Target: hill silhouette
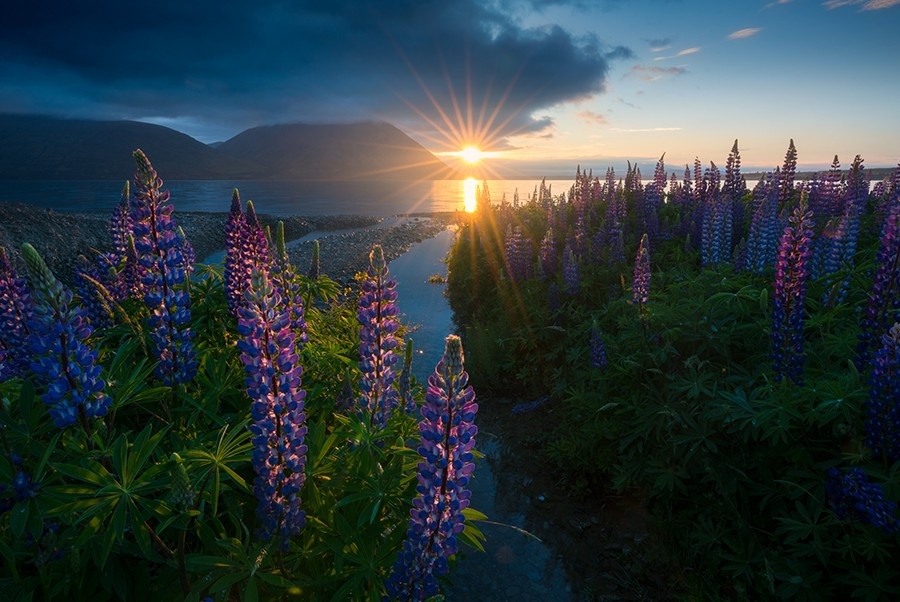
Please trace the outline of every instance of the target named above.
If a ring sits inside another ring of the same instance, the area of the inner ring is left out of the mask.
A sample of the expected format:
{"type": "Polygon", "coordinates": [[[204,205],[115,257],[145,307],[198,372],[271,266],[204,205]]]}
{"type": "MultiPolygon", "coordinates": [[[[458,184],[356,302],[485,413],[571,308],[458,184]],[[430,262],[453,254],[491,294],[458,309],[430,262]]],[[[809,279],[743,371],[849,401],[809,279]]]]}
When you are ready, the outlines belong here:
{"type": "Polygon", "coordinates": [[[238,159],[225,155],[187,135],[163,126],[130,121],[100,121],[17,115],[0,115],[0,179],[64,180],[69,179],[121,179],[134,171],[133,151],[138,147],[143,150],[165,179],[219,179],[264,177],[266,170],[253,162],[238,159]]]}
{"type": "Polygon", "coordinates": [[[288,124],[256,127],[245,131],[219,145],[216,149],[238,159],[259,162],[271,170],[271,177],[283,179],[318,180],[372,179],[423,180],[444,179],[452,176],[449,167],[430,152],[393,125],[382,122],[360,122],[345,124],[288,124]]]}
{"type": "Polygon", "coordinates": [[[131,121],[102,121],[2,114],[0,118],[0,180],[95,180],[120,179],[134,170],[132,151],[142,148],[164,179],[193,179],[386,180],[427,180],[453,177],[450,169],[438,158],[394,126],[386,123],[316,124],[289,124],[251,128],[224,142],[208,145],[168,127],[131,121]]]}

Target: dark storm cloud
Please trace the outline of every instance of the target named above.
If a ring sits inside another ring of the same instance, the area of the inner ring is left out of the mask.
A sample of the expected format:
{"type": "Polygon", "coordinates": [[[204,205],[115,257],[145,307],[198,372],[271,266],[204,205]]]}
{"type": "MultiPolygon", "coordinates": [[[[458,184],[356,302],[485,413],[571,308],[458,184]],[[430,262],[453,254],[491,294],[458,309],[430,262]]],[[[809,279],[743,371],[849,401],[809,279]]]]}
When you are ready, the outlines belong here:
{"type": "Polygon", "coordinates": [[[502,134],[546,128],[544,120],[530,117],[535,110],[595,94],[603,89],[609,61],[632,56],[626,47],[606,47],[597,38],[575,38],[557,25],[536,30],[522,28],[512,13],[475,0],[450,1],[430,0],[292,2],[263,0],[250,3],[215,0],[167,0],[138,4],[102,0],[84,3],[22,2],[0,22],[0,111],[37,112],[106,118],[147,118],[222,125],[232,133],[257,124],[293,121],[349,121],[374,117],[426,132],[428,120],[442,125],[440,113],[429,99],[429,92],[456,126],[456,111],[450,99],[454,95],[464,116],[471,105],[474,124],[487,122],[499,102],[503,107],[493,120],[495,128],[503,123],[502,134]]]}

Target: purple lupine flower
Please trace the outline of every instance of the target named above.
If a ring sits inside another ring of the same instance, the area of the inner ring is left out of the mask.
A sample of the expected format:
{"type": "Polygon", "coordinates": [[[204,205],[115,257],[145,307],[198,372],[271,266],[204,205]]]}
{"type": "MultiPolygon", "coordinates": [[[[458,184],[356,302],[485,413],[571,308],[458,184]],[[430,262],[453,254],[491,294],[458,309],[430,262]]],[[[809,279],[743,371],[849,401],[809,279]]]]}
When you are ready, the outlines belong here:
{"type": "Polygon", "coordinates": [[[437,578],[449,571],[448,559],[457,552],[457,537],[464,529],[464,511],[469,505],[471,493],[466,487],[474,470],[473,451],[477,429],[474,420],[478,407],[464,367],[463,349],[459,337],[451,335],[446,338],[445,353],[429,378],[425,404],[421,411],[423,419],[419,424],[421,443],[417,451],[423,458],[418,465],[418,496],[414,499],[407,536],[391,574],[385,584],[391,599],[423,601],[439,592],[437,578]]]}
{"type": "Polygon", "coordinates": [[[650,280],[651,272],[648,237],[644,234],[640,242],[636,256],[633,274],[632,299],[633,303],[642,306],[649,301],[650,280]]]}
{"type": "Polygon", "coordinates": [[[771,336],[773,344],[773,364],[776,382],[780,381],[786,376],[798,385],[802,385],[805,307],[805,302],[812,252],[811,244],[813,223],[811,214],[806,207],[806,198],[802,197],[789,220],[790,225],[785,228],[780,242],[773,286],[773,323],[771,336]]]}
{"type": "Polygon", "coordinates": [[[510,413],[513,415],[519,415],[529,413],[541,408],[550,400],[550,396],[548,394],[527,402],[523,402],[517,403],[511,408],[510,413]]]}
{"type": "Polygon", "coordinates": [[[890,462],[900,459],[900,322],[896,322],[882,339],[883,345],[873,356],[869,396],[866,406],[867,419],[865,423],[866,445],[871,449],[874,456],[883,458],[890,462]]]}
{"type": "Polygon", "coordinates": [[[291,327],[296,336],[297,350],[301,351],[303,347],[309,340],[305,318],[305,308],[298,275],[295,268],[289,259],[284,242],[284,222],[279,220],[277,228],[275,256],[270,269],[270,275],[277,292],[290,311],[291,327]]]}
{"type": "Polygon", "coordinates": [[[140,262],[138,254],[135,245],[133,235],[129,234],[127,237],[126,253],[121,275],[121,282],[123,298],[134,298],[143,297],[145,290],[144,281],[147,269],[140,262]]]}
{"type": "Polygon", "coordinates": [[[144,299],[150,310],[148,322],[155,355],[159,361],[156,368],[156,376],[168,385],[185,383],[192,379],[197,369],[189,326],[191,313],[189,293],[182,287],[186,277],[184,257],[175,222],[172,216],[173,206],[168,204],[169,192],[162,190],[163,182],[142,150],[135,150],[134,155],[137,165],[132,213],[135,247],[138,253],[140,263],[145,269],[143,281],[145,288],[144,299]]]}
{"type": "Polygon", "coordinates": [[[865,366],[880,333],[886,332],[891,325],[900,320],[900,203],[894,203],[883,227],[879,248],[875,260],[876,269],[869,298],[863,313],[858,349],[857,366],[865,366]]]}
{"type": "Polygon", "coordinates": [[[398,378],[398,391],[399,401],[404,407],[405,412],[411,416],[417,409],[411,386],[412,361],[413,355],[413,341],[407,338],[405,346],[403,366],[398,378]]]}
{"type": "Polygon", "coordinates": [[[511,223],[507,229],[505,244],[505,256],[507,264],[507,272],[512,280],[516,282],[522,281],[530,277],[532,257],[530,241],[524,237],[520,226],[516,226],[514,230],[511,223]]]}
{"type": "Polygon", "coordinates": [[[290,326],[290,312],[268,279],[265,270],[254,270],[238,320],[238,332],[243,338],[238,345],[247,376],[245,382],[251,401],[252,464],[256,475],[253,489],[258,501],[257,514],[261,524],[257,535],[264,541],[276,540],[283,550],[287,549],[291,538],[299,533],[305,524],[305,513],[301,508],[300,492],[305,481],[305,467],[307,447],[304,442],[307,431],[304,407],[305,392],[301,387],[302,368],[295,350],[295,336],[290,326]]]}
{"type": "Polygon", "coordinates": [[[558,270],[558,254],[555,234],[554,230],[551,226],[547,230],[541,242],[540,248],[539,259],[542,272],[545,277],[552,280],[555,277],[558,270]]]}
{"type": "Polygon", "coordinates": [[[86,311],[87,318],[94,329],[110,327],[113,323],[113,314],[112,305],[122,299],[122,286],[119,275],[116,269],[116,257],[114,253],[102,253],[97,255],[93,263],[83,256],[79,256],[77,268],[74,278],[74,284],[82,305],[86,311]]]}
{"type": "Polygon", "coordinates": [[[33,316],[34,304],[25,280],[19,276],[9,259],[5,248],[0,247],[0,347],[3,351],[3,360],[0,364],[0,381],[24,374],[30,362],[26,341],[29,333],[28,323],[33,316]]]}
{"type": "Polygon", "coordinates": [[[177,239],[180,246],[180,250],[182,257],[182,262],[186,277],[192,273],[196,262],[196,255],[193,246],[187,238],[181,226],[178,226],[176,230],[177,239]]]}
{"type": "Polygon", "coordinates": [[[37,491],[41,485],[41,482],[34,482],[31,476],[23,467],[23,459],[17,454],[14,453],[10,455],[10,461],[13,471],[12,481],[8,483],[0,483],[0,516],[11,510],[16,503],[27,501],[37,496],[37,491]]]}
{"type": "Polygon", "coordinates": [[[86,343],[92,332],[84,310],[72,303],[73,293],[58,281],[32,246],[26,243],[21,250],[28,270],[34,297],[34,312],[28,326],[30,333],[27,341],[32,355],[31,370],[46,387],[42,397],[57,428],[65,428],[79,421],[87,431],[89,418],[105,416],[111,400],[102,392],[106,384],[100,376],[101,368],[97,363],[97,352],[91,349],[86,343]]]}
{"type": "Polygon", "coordinates": [[[242,237],[246,227],[246,219],[243,212],[238,190],[234,189],[231,202],[231,207],[225,225],[224,287],[228,308],[237,316],[237,308],[242,304],[244,287],[243,279],[245,272],[244,265],[242,237]]]}
{"type": "Polygon", "coordinates": [[[896,502],[884,500],[884,492],[880,484],[870,482],[867,474],[860,467],[853,467],[844,475],[838,468],[831,468],[828,473],[829,478],[826,482],[825,488],[830,507],[840,520],[853,520],[871,524],[886,533],[891,534],[898,532],[898,523],[895,515],[897,507],[896,502]]]}
{"type": "Polygon", "coordinates": [[[394,350],[398,343],[395,334],[399,326],[397,319],[398,309],[395,303],[397,297],[395,280],[391,279],[381,246],[376,245],[370,255],[370,266],[367,271],[367,277],[361,282],[361,293],[358,305],[358,320],[361,326],[359,351],[362,376],[360,383],[361,396],[358,409],[372,427],[381,428],[386,424],[391,412],[398,404],[397,393],[393,386],[395,375],[393,367],[399,359],[394,350]]]}
{"type": "Polygon", "coordinates": [[[747,252],[745,264],[747,270],[759,274],[774,265],[777,249],[779,226],[777,192],[777,176],[772,174],[764,174],[753,191],[753,211],[747,245],[747,252]]]}
{"type": "Polygon", "coordinates": [[[784,206],[790,199],[794,189],[794,178],[796,173],[797,157],[797,151],[795,147],[793,139],[790,139],[789,146],[786,152],[784,162],[780,172],[780,177],[778,181],[778,187],[779,191],[778,195],[779,205],[784,206]]]}
{"type": "Polygon", "coordinates": [[[571,242],[567,241],[566,245],[563,252],[562,265],[563,279],[566,293],[572,296],[576,295],[579,291],[580,283],[579,267],[577,258],[573,250],[571,242]]]}
{"type": "Polygon", "coordinates": [[[590,341],[590,358],[592,367],[596,369],[602,369],[607,367],[608,363],[608,359],[604,342],[602,338],[601,330],[595,319],[592,325],[590,341]]]}
{"type": "Polygon", "coordinates": [[[130,186],[126,180],[123,189],[121,199],[114,209],[109,222],[109,229],[112,242],[113,252],[117,259],[116,263],[126,256],[128,248],[128,236],[132,234],[133,226],[131,215],[130,186]]]}

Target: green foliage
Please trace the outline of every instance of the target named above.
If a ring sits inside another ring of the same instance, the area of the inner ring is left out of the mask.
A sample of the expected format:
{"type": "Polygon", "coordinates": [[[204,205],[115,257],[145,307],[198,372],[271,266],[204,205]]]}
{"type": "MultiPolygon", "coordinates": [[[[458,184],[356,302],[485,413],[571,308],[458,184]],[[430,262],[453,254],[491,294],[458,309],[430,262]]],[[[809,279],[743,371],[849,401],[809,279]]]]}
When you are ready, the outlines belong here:
{"type": "MultiPolygon", "coordinates": [[[[683,572],[677,577],[693,599],[895,599],[900,591],[900,570],[888,560],[900,553],[897,535],[886,535],[869,524],[840,521],[829,508],[823,487],[829,467],[862,465],[892,501],[900,500],[900,467],[869,456],[863,444],[864,404],[868,396],[866,371],[853,363],[859,328],[856,308],[866,300],[877,242],[867,216],[846,301],[830,307],[818,302],[845,273],[811,282],[805,332],[805,387],[772,380],[770,349],[770,276],[735,272],[727,265],[701,270],[696,252],[687,250],[684,239],[659,240],[652,251],[651,300],[640,309],[630,302],[631,266],[582,261],[579,293],[563,296],[556,309],[549,306],[550,287],[561,282],[539,277],[513,283],[503,271],[503,244],[496,236],[511,223],[526,222],[535,255],[547,226],[535,202],[520,209],[485,209],[463,226],[449,258],[449,297],[463,334],[470,374],[475,388],[530,399],[546,393],[553,397],[537,417],[544,435],[543,450],[575,493],[598,495],[611,491],[635,493],[647,502],[659,537],[683,572]],[[600,369],[590,365],[590,329],[595,322],[603,333],[610,365],[600,369]]],[[[632,257],[637,236],[626,237],[626,257],[632,257]]],[[[560,211],[573,211],[563,198],[560,211]]],[[[672,207],[662,207],[664,221],[672,207]]]]}
{"type": "MultiPolygon", "coordinates": [[[[198,600],[207,596],[217,600],[378,600],[383,594],[383,585],[406,535],[411,501],[415,496],[417,453],[405,443],[418,437],[416,419],[396,411],[385,428],[374,433],[352,413],[337,411],[334,402],[348,370],[358,380],[358,327],[353,291],[341,291],[328,277],[301,278],[309,304],[306,316],[310,341],[301,351],[308,427],[307,481],[300,494],[308,523],[286,552],[260,543],[254,535],[257,502],[252,489],[250,402],[244,389],[244,370],[235,344],[239,337],[225,302],[220,269],[201,266],[190,287],[194,307],[190,324],[200,370],[192,382],[172,389],[156,381],[144,326],[146,310],[140,302],[123,302],[117,326],[95,332],[90,342],[98,352],[112,405],[105,418],[61,431],[54,427],[30,379],[15,379],[0,383],[0,440],[0,482],[12,484],[17,468],[9,459],[15,454],[37,487],[33,495],[0,516],[0,588],[6,600],[55,599],[78,600],[113,599],[198,600]]],[[[461,539],[480,548],[480,531],[469,526],[461,539]]]]}

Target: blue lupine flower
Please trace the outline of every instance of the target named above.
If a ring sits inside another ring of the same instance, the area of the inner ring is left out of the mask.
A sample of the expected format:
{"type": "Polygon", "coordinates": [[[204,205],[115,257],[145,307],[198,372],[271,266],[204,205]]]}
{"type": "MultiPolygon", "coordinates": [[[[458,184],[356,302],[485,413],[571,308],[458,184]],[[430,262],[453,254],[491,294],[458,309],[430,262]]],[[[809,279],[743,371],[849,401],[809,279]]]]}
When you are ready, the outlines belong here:
{"type": "Polygon", "coordinates": [[[477,431],[474,420],[478,407],[474,401],[475,395],[464,369],[463,349],[459,337],[451,335],[446,338],[445,353],[429,378],[425,404],[421,411],[423,419],[419,424],[421,443],[417,451],[423,460],[418,464],[418,496],[414,499],[407,536],[386,586],[391,600],[423,600],[438,593],[437,577],[448,572],[448,559],[457,552],[457,536],[465,529],[463,512],[469,505],[471,493],[466,487],[474,469],[472,449],[477,431]]]}
{"type": "Polygon", "coordinates": [[[806,210],[806,201],[803,197],[789,219],[790,225],[784,231],[780,243],[773,286],[773,323],[771,336],[773,344],[773,364],[776,381],[780,381],[786,376],[797,384],[802,386],[805,307],[805,303],[812,253],[811,241],[813,224],[811,213],[806,210]]]}
{"type": "Polygon", "coordinates": [[[173,206],[168,204],[169,192],[161,190],[163,183],[142,151],[136,150],[134,154],[137,165],[132,213],[135,247],[138,253],[140,263],[145,269],[143,280],[145,287],[144,299],[150,310],[149,323],[155,356],[159,359],[156,369],[157,376],[167,385],[189,382],[196,373],[197,367],[192,344],[192,334],[189,328],[190,316],[190,295],[182,286],[186,276],[186,263],[183,253],[183,245],[172,217],[173,206]]]}
{"type": "Polygon", "coordinates": [[[289,259],[284,242],[284,222],[278,221],[274,259],[270,267],[270,276],[276,291],[290,310],[291,330],[296,334],[297,351],[300,352],[309,339],[307,332],[307,324],[305,320],[305,308],[298,275],[295,268],[289,259]]]}
{"type": "Polygon", "coordinates": [[[897,507],[896,502],[884,500],[884,492],[880,484],[870,482],[867,474],[860,467],[850,468],[846,476],[837,468],[830,469],[825,487],[830,506],[840,520],[854,520],[871,524],[886,533],[891,534],[898,532],[898,525],[895,514],[897,507]]]}
{"type": "Polygon", "coordinates": [[[10,455],[13,472],[13,477],[11,482],[7,483],[0,483],[0,516],[11,510],[17,502],[23,502],[35,497],[41,484],[40,482],[34,482],[31,476],[23,467],[23,461],[21,457],[14,453],[10,455]]]}
{"type": "Polygon", "coordinates": [[[26,243],[21,249],[31,281],[35,304],[33,316],[29,324],[28,346],[32,355],[31,370],[46,387],[42,397],[57,428],[65,428],[79,421],[87,429],[87,419],[104,416],[107,412],[110,401],[103,391],[105,383],[100,376],[101,368],[97,363],[97,353],[85,344],[92,332],[84,310],[72,303],[73,293],[58,281],[32,246],[26,243]]]}
{"type": "Polygon", "coordinates": [[[540,246],[539,259],[542,272],[545,277],[552,280],[557,273],[559,264],[555,233],[554,229],[550,226],[547,230],[541,242],[540,246]]]}
{"type": "Polygon", "coordinates": [[[569,295],[573,296],[578,293],[580,285],[580,278],[578,261],[573,249],[572,241],[567,241],[566,245],[563,252],[562,265],[563,279],[566,291],[569,295]]]}
{"type": "Polygon", "coordinates": [[[876,457],[882,457],[893,463],[900,458],[900,322],[893,325],[887,334],[882,337],[883,345],[873,354],[869,396],[866,406],[867,419],[865,423],[866,443],[876,457]]]}
{"type": "Polygon", "coordinates": [[[635,261],[633,274],[632,301],[634,304],[641,305],[645,304],[649,301],[649,297],[651,270],[648,237],[644,234],[640,242],[635,261]]]}
{"type": "Polygon", "coordinates": [[[869,298],[861,320],[861,331],[859,338],[857,366],[865,366],[880,333],[886,332],[891,325],[900,320],[900,203],[895,203],[891,209],[883,227],[879,248],[875,259],[876,269],[869,298]]]}
{"type": "Polygon", "coordinates": [[[28,368],[30,360],[26,342],[29,331],[28,322],[32,318],[34,305],[25,280],[20,278],[8,258],[6,248],[0,247],[0,349],[3,355],[0,365],[0,382],[21,374],[28,368]]]}
{"type": "Polygon", "coordinates": [[[109,229],[112,241],[113,252],[117,260],[115,263],[125,258],[128,248],[128,236],[132,234],[133,230],[133,221],[131,217],[130,184],[126,181],[123,188],[121,199],[114,209],[109,222],[109,229]]]}
{"type": "Polygon", "coordinates": [[[393,386],[395,375],[393,367],[399,359],[394,350],[398,344],[395,334],[400,326],[397,320],[398,309],[395,303],[397,296],[395,280],[391,279],[381,246],[376,245],[370,255],[370,266],[367,271],[367,277],[361,282],[361,293],[358,304],[358,320],[361,326],[359,351],[362,376],[360,383],[361,396],[358,409],[373,427],[380,428],[385,425],[392,411],[398,404],[397,393],[393,386]]]}
{"type": "Polygon", "coordinates": [[[608,359],[604,342],[603,342],[601,330],[595,319],[591,328],[590,348],[590,353],[591,365],[597,369],[602,369],[608,366],[608,359]]]}
{"type": "Polygon", "coordinates": [[[305,481],[305,467],[307,447],[304,442],[307,431],[304,407],[305,391],[300,388],[302,371],[295,349],[295,335],[290,326],[290,312],[268,279],[265,270],[254,270],[250,285],[245,294],[245,303],[239,310],[238,332],[243,338],[238,345],[247,376],[245,382],[251,402],[252,462],[256,476],[253,489],[258,501],[257,514],[261,524],[258,534],[263,541],[276,540],[285,551],[290,541],[305,525],[305,513],[301,508],[300,492],[305,481]]]}
{"type": "Polygon", "coordinates": [[[524,280],[530,277],[531,263],[531,246],[529,241],[523,236],[521,227],[516,226],[514,230],[511,223],[507,228],[504,247],[507,269],[510,279],[516,282],[524,280]]]}
{"type": "Polygon", "coordinates": [[[224,276],[224,288],[229,309],[237,316],[237,309],[243,302],[243,278],[245,271],[244,264],[242,239],[246,226],[246,220],[243,212],[238,190],[234,188],[229,215],[225,224],[225,243],[224,276]]]}

